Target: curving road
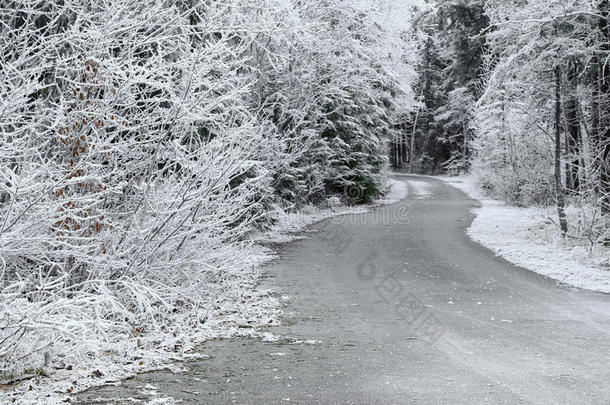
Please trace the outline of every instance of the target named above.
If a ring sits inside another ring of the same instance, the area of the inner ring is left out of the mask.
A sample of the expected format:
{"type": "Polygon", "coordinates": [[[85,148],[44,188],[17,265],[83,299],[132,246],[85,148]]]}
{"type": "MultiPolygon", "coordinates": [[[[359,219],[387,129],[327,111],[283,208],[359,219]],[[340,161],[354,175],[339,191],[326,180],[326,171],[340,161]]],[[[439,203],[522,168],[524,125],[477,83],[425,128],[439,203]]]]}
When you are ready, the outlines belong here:
{"type": "Polygon", "coordinates": [[[186,404],[481,404],[610,404],[610,296],[567,287],[510,264],[469,239],[464,232],[474,218],[469,211],[478,204],[461,192],[437,179],[403,176],[395,179],[430,183],[434,194],[424,199],[411,196],[397,205],[384,207],[367,214],[351,215],[317,224],[311,237],[281,247],[281,259],[267,267],[265,284],[293,297],[285,310],[292,315],[282,327],[271,328],[271,332],[291,338],[272,343],[249,340],[213,341],[201,348],[213,358],[188,364],[188,374],[150,373],[125,382],[122,386],[92,390],[80,396],[80,403],[107,403],[113,398],[142,397],[142,387],[152,383],[160,393],[182,400],[186,404]]]}

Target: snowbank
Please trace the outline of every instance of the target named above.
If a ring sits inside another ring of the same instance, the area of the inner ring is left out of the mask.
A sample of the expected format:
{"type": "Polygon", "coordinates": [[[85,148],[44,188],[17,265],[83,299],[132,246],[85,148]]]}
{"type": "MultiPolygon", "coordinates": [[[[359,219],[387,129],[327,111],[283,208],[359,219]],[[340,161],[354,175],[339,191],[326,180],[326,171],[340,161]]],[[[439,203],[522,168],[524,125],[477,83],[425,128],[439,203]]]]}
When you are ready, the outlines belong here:
{"type": "MultiPolygon", "coordinates": [[[[508,206],[502,202],[483,196],[477,188],[473,176],[460,176],[462,177],[443,178],[446,182],[460,189],[481,202],[482,207],[475,210],[476,217],[468,231],[468,235],[475,241],[485,246],[514,264],[554,279],[572,286],[601,292],[610,293],[610,249],[598,245],[591,249],[564,241],[555,223],[556,211],[552,208],[521,208],[508,206]]],[[[576,209],[568,209],[568,215],[574,218],[576,214],[576,209]]]]}

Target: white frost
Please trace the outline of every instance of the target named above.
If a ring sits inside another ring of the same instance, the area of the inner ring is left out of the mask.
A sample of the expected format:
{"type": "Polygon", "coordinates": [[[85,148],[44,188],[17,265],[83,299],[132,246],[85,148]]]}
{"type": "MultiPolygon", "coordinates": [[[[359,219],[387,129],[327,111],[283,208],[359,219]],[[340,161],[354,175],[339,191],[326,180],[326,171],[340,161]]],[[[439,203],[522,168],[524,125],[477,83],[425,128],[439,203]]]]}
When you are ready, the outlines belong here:
{"type": "Polygon", "coordinates": [[[396,203],[408,197],[408,188],[405,182],[393,179],[389,179],[387,183],[389,190],[383,199],[379,201],[380,204],[387,205],[396,203]]]}

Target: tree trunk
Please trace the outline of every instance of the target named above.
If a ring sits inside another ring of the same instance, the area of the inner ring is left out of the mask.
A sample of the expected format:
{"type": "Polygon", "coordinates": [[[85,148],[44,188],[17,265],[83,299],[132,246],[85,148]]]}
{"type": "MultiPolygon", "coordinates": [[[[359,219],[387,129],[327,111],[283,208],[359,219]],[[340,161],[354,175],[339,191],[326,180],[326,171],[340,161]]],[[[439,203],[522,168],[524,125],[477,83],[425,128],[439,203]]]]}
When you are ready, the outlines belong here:
{"type": "Polygon", "coordinates": [[[581,170],[580,163],[581,147],[582,141],[579,114],[579,105],[577,93],[577,88],[578,72],[576,62],[569,67],[568,75],[567,100],[565,104],[566,134],[565,133],[566,145],[566,188],[569,192],[576,193],[580,192],[580,174],[581,170]]]}
{"type": "Polygon", "coordinates": [[[565,213],[565,199],[561,176],[561,95],[561,69],[559,65],[555,67],[555,171],[554,175],[555,179],[555,186],[557,205],[560,227],[564,238],[568,230],[568,225],[565,213]]]}
{"type": "Polygon", "coordinates": [[[468,170],[467,169],[468,163],[468,143],[469,139],[468,136],[468,132],[466,127],[465,124],[462,128],[463,135],[462,156],[462,166],[464,171],[468,170]]]}
{"type": "Polygon", "coordinates": [[[402,152],[400,156],[400,167],[402,168],[405,164],[408,158],[407,143],[407,130],[406,128],[400,132],[400,143],[402,146],[402,152]]]}
{"type": "Polygon", "coordinates": [[[598,4],[599,11],[602,17],[599,20],[599,29],[601,33],[601,52],[598,57],[599,93],[598,110],[600,114],[598,118],[597,138],[594,147],[594,152],[599,158],[598,166],[600,175],[599,180],[599,188],[602,213],[606,214],[610,214],[610,124],[607,110],[608,104],[608,97],[610,97],[610,67],[607,60],[608,54],[610,51],[610,31],[608,21],[610,14],[610,2],[607,0],[601,0],[598,4]],[[604,115],[600,115],[603,111],[604,115]]]}
{"type": "Polygon", "coordinates": [[[599,79],[599,59],[596,55],[592,62],[592,68],[591,81],[593,85],[592,99],[591,106],[591,133],[590,137],[592,142],[597,142],[599,139],[600,119],[599,102],[599,92],[600,88],[599,79]]]}
{"type": "MultiPolygon", "coordinates": [[[[418,106],[415,117],[412,131],[410,139],[409,158],[409,172],[413,174],[415,155],[415,139],[417,131],[417,127],[420,113],[420,107],[418,106]]],[[[423,90],[422,93],[423,95],[423,90]]]]}
{"type": "Polygon", "coordinates": [[[399,159],[399,141],[398,136],[394,135],[394,136],[390,144],[391,162],[392,168],[394,169],[398,169],[400,164],[399,159]]]}

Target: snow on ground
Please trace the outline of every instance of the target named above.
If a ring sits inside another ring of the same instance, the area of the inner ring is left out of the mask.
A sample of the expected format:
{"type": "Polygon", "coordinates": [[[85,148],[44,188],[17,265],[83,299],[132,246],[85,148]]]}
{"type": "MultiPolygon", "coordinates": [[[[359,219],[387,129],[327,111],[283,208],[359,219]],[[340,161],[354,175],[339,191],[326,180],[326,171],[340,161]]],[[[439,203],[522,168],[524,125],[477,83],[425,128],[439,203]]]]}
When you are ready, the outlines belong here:
{"type": "MultiPolygon", "coordinates": [[[[256,288],[258,273],[255,269],[244,269],[243,274],[235,280],[231,288],[216,300],[205,312],[186,311],[175,314],[175,322],[165,330],[139,334],[135,336],[117,334],[108,339],[114,343],[108,344],[105,350],[81,359],[79,363],[69,363],[53,371],[45,370],[50,376],[33,376],[13,386],[1,386],[0,403],[31,404],[57,404],[75,401],[75,394],[93,386],[115,384],[124,379],[139,373],[167,368],[177,370],[181,369],[178,362],[201,358],[196,351],[196,346],[210,339],[241,336],[258,338],[263,335],[256,328],[279,323],[279,302],[272,292],[256,288]]],[[[255,252],[251,252],[253,262],[263,263],[270,258],[265,249],[259,247],[260,256],[254,256],[255,252]]]]}
{"type": "Polygon", "coordinates": [[[389,179],[388,182],[389,192],[385,195],[384,199],[378,201],[378,203],[386,205],[396,203],[404,199],[408,196],[408,185],[404,182],[393,179],[389,179]]]}
{"type": "MultiPolygon", "coordinates": [[[[475,210],[476,217],[468,231],[468,235],[475,241],[485,246],[514,264],[573,286],[601,292],[610,293],[610,249],[597,245],[590,248],[563,240],[555,223],[557,216],[556,210],[552,208],[521,208],[508,206],[503,202],[484,197],[477,188],[473,176],[444,178],[445,181],[467,193],[471,197],[480,201],[483,206],[475,210]]],[[[578,210],[571,208],[567,212],[574,222],[578,210]]]]}
{"type": "MultiPolygon", "coordinates": [[[[248,260],[244,260],[244,269],[237,269],[230,277],[234,278],[228,288],[218,296],[204,313],[195,313],[191,311],[175,314],[176,326],[162,332],[147,333],[143,332],[139,335],[114,336],[102,353],[81,359],[80,364],[66,364],[45,376],[30,375],[16,383],[0,384],[0,403],[29,404],[42,404],[49,405],[73,402],[77,393],[94,386],[119,384],[121,380],[140,373],[168,368],[180,370],[179,362],[201,357],[196,352],[196,346],[210,339],[238,337],[259,338],[263,340],[274,340],[269,332],[258,331],[260,327],[279,324],[280,300],[272,291],[263,290],[258,287],[259,272],[261,267],[274,257],[273,251],[261,245],[269,242],[284,243],[297,238],[293,234],[318,221],[341,215],[367,212],[375,206],[395,203],[407,196],[407,188],[403,182],[388,180],[388,192],[384,199],[363,207],[343,207],[337,198],[330,199],[326,210],[308,206],[299,213],[290,214],[280,213],[275,228],[255,238],[260,244],[253,247],[247,252],[248,260]]],[[[154,403],[174,404],[172,398],[157,398],[154,403]]],[[[9,377],[4,383],[11,382],[9,377]]]]}

